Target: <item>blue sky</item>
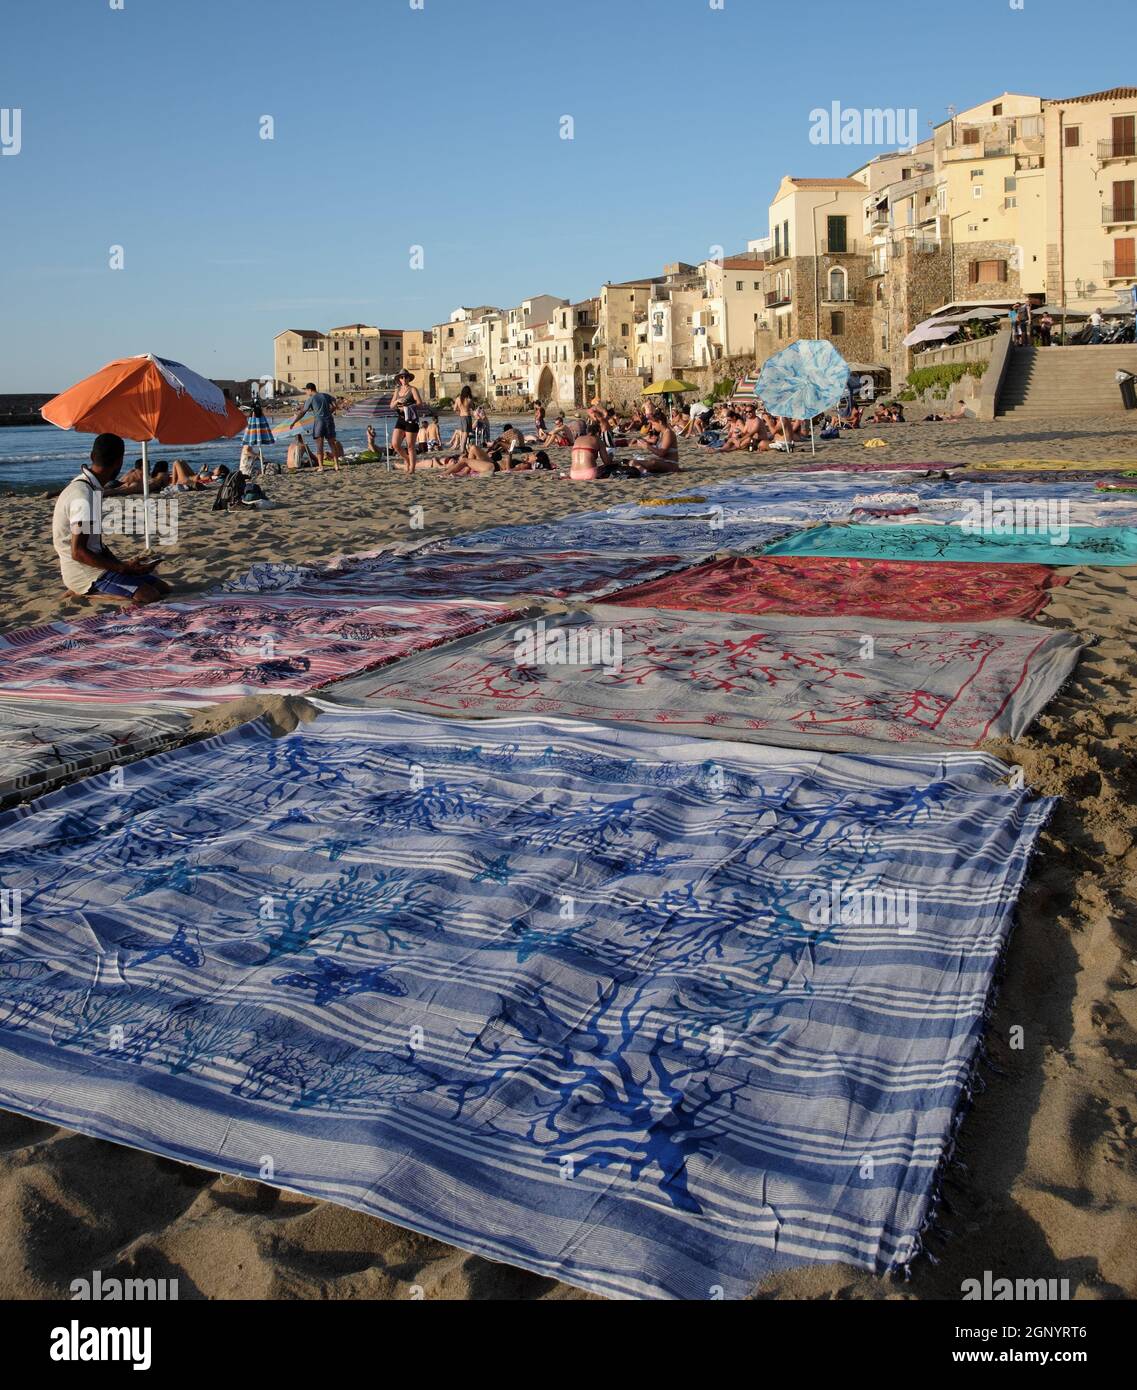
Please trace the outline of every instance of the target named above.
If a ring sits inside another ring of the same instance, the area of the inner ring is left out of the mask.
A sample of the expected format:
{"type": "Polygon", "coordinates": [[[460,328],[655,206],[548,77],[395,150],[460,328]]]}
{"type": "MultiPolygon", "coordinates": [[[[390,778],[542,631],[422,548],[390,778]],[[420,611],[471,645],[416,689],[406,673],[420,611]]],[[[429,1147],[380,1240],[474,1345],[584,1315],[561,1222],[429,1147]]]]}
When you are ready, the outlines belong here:
{"type": "Polygon", "coordinates": [[[269,373],[273,334],[288,326],[324,328],[358,320],[393,327],[429,326],[462,302],[510,305],[538,292],[584,298],[606,280],[655,273],[670,259],[700,260],[718,243],[731,252],[766,231],[766,208],[781,176],[844,174],[879,150],[811,145],[809,111],[818,106],[918,108],[921,137],[947,114],[1008,90],[1062,97],[1134,82],[1128,43],[1108,39],[1131,28],[1132,7],[1117,0],[1022,0],[959,0],[951,6],[871,7],[843,1],[711,0],[420,0],[274,0],[120,0],[36,0],[3,8],[0,108],[20,108],[21,151],[0,164],[0,392],[59,390],[111,358],[150,350],[174,357],[213,377],[269,373]],[[274,140],[259,138],[261,116],[273,116],[274,140]],[[123,246],[124,269],[109,269],[111,246],[123,246]],[[410,269],[410,246],[423,246],[424,269],[410,269]],[[573,116],[574,139],[560,139],[561,116],[573,116]]]}

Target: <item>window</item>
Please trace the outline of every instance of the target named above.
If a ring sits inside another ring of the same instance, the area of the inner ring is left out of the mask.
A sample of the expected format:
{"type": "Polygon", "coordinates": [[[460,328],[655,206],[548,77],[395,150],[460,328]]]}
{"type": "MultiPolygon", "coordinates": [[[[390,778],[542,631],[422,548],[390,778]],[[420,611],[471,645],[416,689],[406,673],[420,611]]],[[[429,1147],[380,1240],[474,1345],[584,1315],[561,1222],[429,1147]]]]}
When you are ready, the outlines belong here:
{"type": "Polygon", "coordinates": [[[1112,117],[1112,153],[1114,157],[1133,157],[1137,152],[1137,117],[1129,115],[1112,117]]]}
{"type": "Polygon", "coordinates": [[[781,231],[780,226],[776,226],[774,230],[774,246],[775,258],[779,258],[781,254],[781,231]]]}
{"type": "Polygon", "coordinates": [[[965,127],[962,132],[962,143],[965,145],[979,144],[979,130],[975,127],[965,127]]]}
{"type": "Polygon", "coordinates": [[[1112,185],[1112,211],[1113,221],[1135,221],[1135,183],[1133,179],[1123,181],[1114,181],[1112,185]]]}
{"type": "Polygon", "coordinates": [[[983,187],[979,184],[972,185],[972,195],[973,199],[978,200],[982,198],[983,194],[983,187]]]}
{"type": "Polygon", "coordinates": [[[1003,112],[1003,103],[995,103],[992,108],[992,116],[1000,116],[1003,112]]]}
{"type": "Polygon", "coordinates": [[[753,284],[753,289],[757,292],[760,288],[760,282],[756,281],[753,284]]]}
{"type": "Polygon", "coordinates": [[[1115,239],[1112,244],[1115,259],[1113,268],[1115,277],[1130,279],[1137,278],[1137,254],[1135,254],[1135,238],[1131,237],[1115,239]]]}
{"type": "Polygon", "coordinates": [[[1014,177],[1004,177],[1004,192],[1013,192],[1017,190],[1017,179],[1014,177]]]}
{"type": "Polygon", "coordinates": [[[622,323],[620,331],[622,336],[627,337],[629,334],[629,327],[627,323],[622,323]]]}
{"type": "Polygon", "coordinates": [[[336,373],[334,379],[336,384],[339,384],[341,381],[341,375],[338,373],[336,373]]]}
{"type": "Polygon", "coordinates": [[[783,222],[783,249],[784,253],[787,257],[791,255],[790,248],[790,233],[789,229],[790,225],[788,219],[783,222]]]}
{"type": "Polygon", "coordinates": [[[847,218],[843,216],[827,216],[827,248],[829,252],[845,252],[847,248],[847,218]]]}
{"type": "Polygon", "coordinates": [[[743,291],[743,282],[740,280],[736,282],[736,291],[743,291]]]}
{"type": "Polygon", "coordinates": [[[1012,195],[1004,198],[1004,209],[1010,209],[1017,208],[1017,197],[1012,195]]]}
{"type": "Polygon", "coordinates": [[[1080,136],[1081,132],[1079,126],[1071,126],[1064,129],[1064,144],[1066,148],[1074,148],[1080,146],[1080,136]]]}
{"type": "Polygon", "coordinates": [[[981,168],[977,168],[969,170],[969,176],[972,180],[983,177],[985,171],[981,168]]]}
{"type": "Polygon", "coordinates": [[[302,344],[302,351],[313,351],[317,350],[317,340],[313,339],[303,339],[302,344]]]}
{"type": "Polygon", "coordinates": [[[845,270],[840,267],[835,267],[830,270],[828,278],[828,300],[836,302],[841,302],[847,299],[847,276],[845,270]]]}
{"type": "Polygon", "coordinates": [[[1007,261],[1002,259],[996,260],[977,260],[969,263],[969,282],[975,284],[1004,282],[1007,278],[1007,261]]]}
{"type": "Polygon", "coordinates": [[[843,311],[834,311],[829,314],[830,322],[830,336],[840,336],[844,334],[845,328],[845,316],[843,311]]]}

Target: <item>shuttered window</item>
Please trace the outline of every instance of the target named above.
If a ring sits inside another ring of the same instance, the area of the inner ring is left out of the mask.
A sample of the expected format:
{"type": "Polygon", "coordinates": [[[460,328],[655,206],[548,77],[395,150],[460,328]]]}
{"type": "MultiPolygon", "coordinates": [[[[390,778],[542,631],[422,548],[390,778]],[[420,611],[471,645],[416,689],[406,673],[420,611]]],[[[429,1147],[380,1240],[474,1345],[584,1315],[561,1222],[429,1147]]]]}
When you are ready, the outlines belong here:
{"type": "Polygon", "coordinates": [[[1004,282],[1007,278],[1007,260],[976,260],[969,263],[969,282],[975,284],[1004,282]]]}

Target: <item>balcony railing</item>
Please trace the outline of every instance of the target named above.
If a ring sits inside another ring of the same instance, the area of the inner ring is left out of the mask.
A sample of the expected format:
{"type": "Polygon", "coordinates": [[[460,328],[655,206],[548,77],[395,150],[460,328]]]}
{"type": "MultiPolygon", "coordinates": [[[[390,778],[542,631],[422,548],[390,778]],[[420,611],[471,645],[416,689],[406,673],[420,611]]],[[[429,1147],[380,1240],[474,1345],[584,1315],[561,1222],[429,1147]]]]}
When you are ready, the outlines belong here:
{"type": "Polygon", "coordinates": [[[765,303],[768,308],[776,307],[790,303],[791,297],[789,292],[780,292],[776,290],[767,292],[765,296],[765,303]]]}
{"type": "Polygon", "coordinates": [[[1137,209],[1133,203],[1113,206],[1102,206],[1102,220],[1105,225],[1127,224],[1137,222],[1137,209]]]}
{"type": "Polygon", "coordinates": [[[779,247],[770,251],[765,258],[765,264],[769,265],[790,259],[790,251],[788,247],[782,248],[779,247]]]}
{"type": "Polygon", "coordinates": [[[1119,140],[1102,140],[1098,142],[1098,156],[1100,160],[1125,159],[1132,159],[1137,158],[1137,135],[1119,140]]]}
{"type": "Polygon", "coordinates": [[[916,254],[933,254],[943,250],[942,244],[935,238],[924,236],[913,236],[895,240],[892,246],[892,256],[902,256],[906,247],[916,254]]]}
{"type": "Polygon", "coordinates": [[[859,244],[854,238],[846,238],[838,241],[822,240],[820,244],[820,255],[845,255],[860,254],[858,248],[859,244]]]}
{"type": "Polygon", "coordinates": [[[1137,280],[1137,261],[1131,260],[1121,260],[1103,262],[1104,277],[1108,280],[1117,279],[1131,281],[1137,280]]]}

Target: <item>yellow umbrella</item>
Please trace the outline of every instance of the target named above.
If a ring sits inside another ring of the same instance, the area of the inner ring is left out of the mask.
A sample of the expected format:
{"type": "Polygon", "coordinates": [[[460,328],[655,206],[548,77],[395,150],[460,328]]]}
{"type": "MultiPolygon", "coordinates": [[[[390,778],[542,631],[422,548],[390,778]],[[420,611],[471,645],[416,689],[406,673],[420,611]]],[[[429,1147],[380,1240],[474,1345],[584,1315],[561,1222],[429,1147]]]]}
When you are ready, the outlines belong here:
{"type": "Polygon", "coordinates": [[[697,386],[672,377],[661,382],[655,382],[643,389],[642,394],[646,395],[655,394],[663,394],[670,395],[699,390],[697,386]]]}
{"type": "Polygon", "coordinates": [[[642,390],[642,395],[663,395],[666,400],[667,409],[670,410],[671,404],[671,397],[685,392],[698,391],[698,387],[675,378],[671,378],[660,382],[654,382],[642,390]]]}

